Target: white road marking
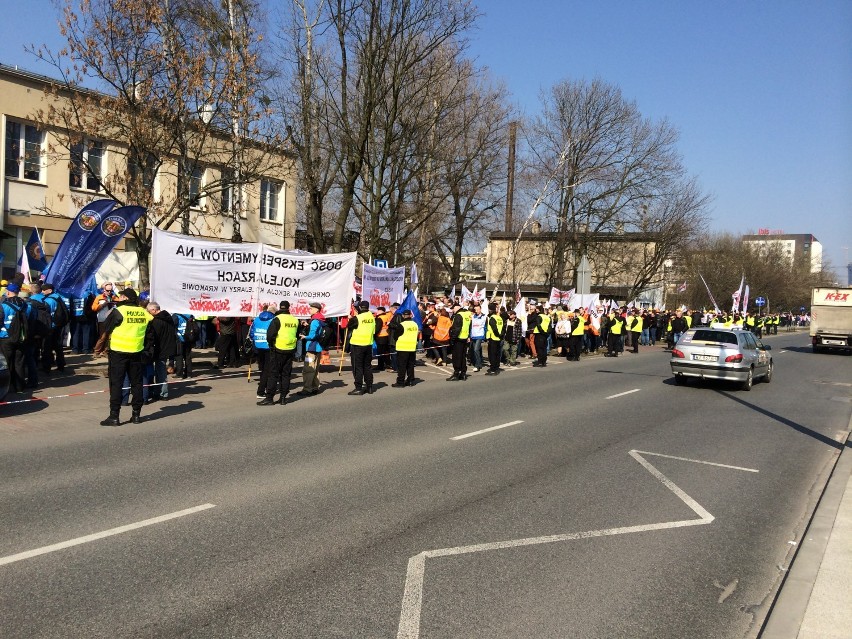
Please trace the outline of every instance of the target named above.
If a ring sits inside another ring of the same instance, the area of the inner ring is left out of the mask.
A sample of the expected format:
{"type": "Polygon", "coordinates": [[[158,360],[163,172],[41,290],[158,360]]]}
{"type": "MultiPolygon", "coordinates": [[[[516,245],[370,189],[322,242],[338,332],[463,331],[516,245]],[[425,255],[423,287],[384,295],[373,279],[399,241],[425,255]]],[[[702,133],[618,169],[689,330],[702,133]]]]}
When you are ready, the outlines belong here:
{"type": "Polygon", "coordinates": [[[723,464],[636,450],[632,450],[628,453],[699,516],[697,519],[692,519],[581,532],[527,538],[424,551],[410,558],[408,564],[397,639],[419,639],[426,559],[461,555],[479,552],[574,540],[677,528],[710,524],[716,518],[705,509],[646,460],[642,455],[650,455],[750,472],[759,472],[756,470],[723,464]]]}
{"type": "Polygon", "coordinates": [[[496,430],[516,425],[523,423],[523,420],[518,420],[492,427],[461,435],[452,437],[449,439],[454,440],[459,440],[496,430]]]}
{"type": "Polygon", "coordinates": [[[216,506],[213,504],[205,504],[195,507],[118,527],[51,545],[0,558],[0,566],[9,564],[45,554],[61,550],[134,530],[206,510],[216,506]]]}
{"type": "Polygon", "coordinates": [[[606,397],[606,399],[611,399],[638,392],[641,390],[637,388],[638,389],[634,389],[620,393],[606,397]]]}

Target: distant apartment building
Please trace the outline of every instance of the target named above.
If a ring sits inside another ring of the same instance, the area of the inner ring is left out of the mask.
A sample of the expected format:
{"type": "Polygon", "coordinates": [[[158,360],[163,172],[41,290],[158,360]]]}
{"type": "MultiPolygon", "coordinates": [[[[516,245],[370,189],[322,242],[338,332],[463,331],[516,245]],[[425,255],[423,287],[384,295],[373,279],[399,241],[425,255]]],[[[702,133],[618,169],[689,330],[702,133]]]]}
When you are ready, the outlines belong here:
{"type": "MultiPolygon", "coordinates": [[[[3,205],[0,220],[0,248],[3,277],[13,274],[22,249],[34,226],[40,230],[47,258],[52,256],[70,224],[83,205],[103,197],[105,180],[119,179],[133,170],[129,165],[127,148],[122,142],[108,139],[84,139],[66,152],[68,131],[42,126],[34,118],[37,111],[56,98],[45,93],[53,81],[47,77],[0,65],[0,175],[0,201],[3,205]]],[[[295,247],[297,174],[294,157],[285,151],[264,148],[274,160],[265,164],[269,170],[249,183],[227,186],[231,169],[211,151],[208,157],[196,158],[192,170],[182,172],[188,182],[192,217],[191,235],[230,242],[236,234],[244,241],[265,243],[284,248],[295,247]]],[[[154,194],[154,207],[165,206],[177,196],[176,182],[180,164],[176,158],[163,158],[156,174],[144,176],[154,194]]],[[[133,251],[133,241],[129,234],[118,246],[118,251],[133,251]]],[[[162,229],[181,232],[181,219],[171,219],[162,229]]],[[[251,149],[259,149],[260,145],[248,140],[244,143],[251,149]]]]}
{"type": "Polygon", "coordinates": [[[742,239],[743,243],[760,249],[761,247],[768,252],[769,247],[780,247],[781,252],[791,263],[799,257],[810,261],[810,271],[814,273],[822,270],[822,245],[812,234],[786,234],[767,230],[756,235],[744,235],[742,239]]]}

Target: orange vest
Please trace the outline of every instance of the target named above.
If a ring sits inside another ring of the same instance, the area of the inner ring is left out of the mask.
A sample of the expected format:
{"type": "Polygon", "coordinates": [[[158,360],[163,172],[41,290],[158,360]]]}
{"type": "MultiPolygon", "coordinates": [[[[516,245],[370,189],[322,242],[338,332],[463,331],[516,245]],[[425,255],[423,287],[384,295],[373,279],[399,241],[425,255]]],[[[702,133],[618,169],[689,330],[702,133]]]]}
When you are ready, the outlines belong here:
{"type": "Polygon", "coordinates": [[[433,339],[436,341],[445,341],[449,340],[449,333],[452,323],[449,317],[443,316],[439,316],[433,334],[433,339]]]}
{"type": "Polygon", "coordinates": [[[389,336],[388,327],[389,323],[393,316],[393,312],[386,312],[383,314],[376,317],[382,320],[382,327],[376,337],[380,338],[389,336]]]}

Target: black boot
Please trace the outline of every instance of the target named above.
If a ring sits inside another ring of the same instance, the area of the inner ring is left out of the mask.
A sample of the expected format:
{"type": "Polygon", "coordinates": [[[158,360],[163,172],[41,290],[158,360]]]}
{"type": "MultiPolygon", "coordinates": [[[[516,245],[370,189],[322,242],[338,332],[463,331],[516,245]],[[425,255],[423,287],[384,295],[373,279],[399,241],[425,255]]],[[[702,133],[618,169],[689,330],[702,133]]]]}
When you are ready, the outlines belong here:
{"type": "Polygon", "coordinates": [[[372,385],[366,387],[366,393],[369,394],[373,394],[374,391],[372,385]]]}
{"type": "Polygon", "coordinates": [[[120,414],[111,412],[109,416],[105,419],[99,423],[103,426],[120,426],[119,415],[120,414]]]}
{"type": "Polygon", "coordinates": [[[365,391],[361,388],[356,388],[348,393],[348,395],[353,396],[357,396],[364,395],[366,391],[365,391]]]}
{"type": "Polygon", "coordinates": [[[131,418],[131,422],[134,424],[140,424],[142,420],[141,421],[140,412],[138,411],[133,411],[132,414],[131,418]]]}
{"type": "Polygon", "coordinates": [[[262,400],[258,402],[257,403],[258,406],[270,406],[275,404],[274,400],[271,398],[267,397],[262,400]]]}
{"type": "Polygon", "coordinates": [[[452,375],[445,380],[447,381],[457,381],[459,380],[459,376],[455,374],[452,375]]]}

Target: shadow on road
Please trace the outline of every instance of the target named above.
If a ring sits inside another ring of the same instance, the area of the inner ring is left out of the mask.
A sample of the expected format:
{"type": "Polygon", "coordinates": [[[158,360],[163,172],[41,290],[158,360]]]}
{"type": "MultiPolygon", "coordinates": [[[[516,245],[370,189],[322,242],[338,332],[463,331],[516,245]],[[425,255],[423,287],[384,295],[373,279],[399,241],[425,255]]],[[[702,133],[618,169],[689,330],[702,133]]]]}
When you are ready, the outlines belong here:
{"type": "Polygon", "coordinates": [[[599,369],[595,372],[601,373],[614,374],[636,376],[641,376],[661,378],[670,378],[671,374],[662,375],[662,374],[639,373],[635,372],[624,371],[608,370],[599,369]]]}
{"type": "Polygon", "coordinates": [[[154,421],[162,418],[166,418],[188,413],[200,409],[204,408],[203,402],[192,400],[180,405],[173,404],[165,405],[161,405],[158,411],[148,414],[143,413],[143,417],[145,421],[154,421]]]}
{"type": "Polygon", "coordinates": [[[811,437],[821,442],[838,450],[842,450],[846,445],[827,436],[817,432],[805,426],[739,398],[727,391],[718,390],[717,392],[740,404],[777,421],[803,434],[811,437]]]}

